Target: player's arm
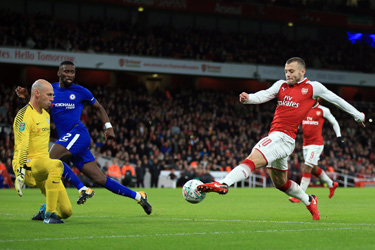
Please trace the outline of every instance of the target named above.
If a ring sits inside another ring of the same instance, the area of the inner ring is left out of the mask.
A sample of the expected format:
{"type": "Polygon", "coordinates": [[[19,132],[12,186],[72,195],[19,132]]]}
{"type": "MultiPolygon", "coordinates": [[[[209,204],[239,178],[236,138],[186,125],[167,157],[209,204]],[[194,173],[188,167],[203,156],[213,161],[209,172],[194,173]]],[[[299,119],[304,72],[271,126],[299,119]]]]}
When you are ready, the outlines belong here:
{"type": "Polygon", "coordinates": [[[337,137],[341,137],[341,130],[339,124],[328,108],[324,107],[320,105],[320,107],[323,111],[323,117],[330,122],[333,127],[333,129],[337,137]]]}
{"type": "Polygon", "coordinates": [[[313,98],[317,98],[320,97],[329,102],[333,104],[344,111],[348,113],[354,117],[355,121],[360,122],[361,122],[364,127],[365,127],[364,123],[365,117],[364,113],[359,111],[353,106],[340,97],[336,95],[336,94],[329,90],[319,82],[314,81],[316,82],[310,82],[313,86],[313,98]]]}
{"type": "Polygon", "coordinates": [[[93,106],[97,111],[97,113],[100,118],[104,124],[105,128],[105,135],[106,139],[110,139],[115,137],[113,128],[109,120],[108,114],[107,113],[101,104],[96,100],[93,106]]]}
{"type": "Polygon", "coordinates": [[[18,97],[24,99],[28,100],[29,98],[29,93],[27,89],[20,86],[17,86],[16,90],[15,88],[15,91],[18,97]]]}
{"type": "Polygon", "coordinates": [[[325,107],[320,105],[320,107],[323,111],[323,117],[330,122],[337,137],[337,142],[340,147],[343,148],[347,145],[346,144],[341,135],[341,130],[339,124],[328,108],[325,107]]]}
{"type": "Polygon", "coordinates": [[[267,102],[273,99],[278,95],[280,89],[280,85],[284,82],[280,80],[275,83],[269,88],[265,90],[262,90],[252,94],[248,94],[244,92],[243,92],[239,95],[239,99],[241,103],[246,104],[259,104],[267,102]]]}
{"type": "Polygon", "coordinates": [[[24,184],[25,180],[25,173],[26,169],[25,168],[29,151],[30,132],[32,124],[32,120],[30,116],[26,114],[22,117],[25,118],[21,120],[21,117],[16,117],[16,126],[14,126],[14,130],[18,152],[17,156],[18,158],[13,162],[17,165],[12,169],[16,169],[16,173],[15,188],[19,196],[22,197],[22,188],[24,184]]]}

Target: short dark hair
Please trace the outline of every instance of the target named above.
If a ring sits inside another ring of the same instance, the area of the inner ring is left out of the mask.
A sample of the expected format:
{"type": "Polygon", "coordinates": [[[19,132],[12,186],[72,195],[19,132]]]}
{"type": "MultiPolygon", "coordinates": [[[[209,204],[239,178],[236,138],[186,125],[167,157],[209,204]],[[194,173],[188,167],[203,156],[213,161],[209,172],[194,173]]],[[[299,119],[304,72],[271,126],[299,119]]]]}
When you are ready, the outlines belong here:
{"type": "Polygon", "coordinates": [[[306,65],[303,59],[299,57],[291,57],[293,58],[288,59],[286,63],[287,64],[289,64],[293,62],[296,62],[301,65],[304,70],[306,67],[306,65]]]}
{"type": "Polygon", "coordinates": [[[70,61],[64,61],[60,63],[60,66],[67,65],[73,65],[74,67],[74,63],[70,61]]]}

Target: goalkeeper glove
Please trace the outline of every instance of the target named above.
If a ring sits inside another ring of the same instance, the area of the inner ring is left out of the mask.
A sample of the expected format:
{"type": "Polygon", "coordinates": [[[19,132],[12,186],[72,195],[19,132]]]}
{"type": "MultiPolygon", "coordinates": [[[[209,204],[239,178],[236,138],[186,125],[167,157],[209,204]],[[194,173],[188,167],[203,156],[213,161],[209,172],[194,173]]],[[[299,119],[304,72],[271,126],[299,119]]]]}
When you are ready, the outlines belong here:
{"type": "Polygon", "coordinates": [[[342,148],[345,148],[346,146],[346,144],[342,137],[340,136],[341,137],[337,137],[337,141],[338,145],[342,148]]]}
{"type": "Polygon", "coordinates": [[[17,168],[17,175],[15,181],[15,188],[19,196],[22,197],[22,189],[24,185],[25,179],[25,168],[21,167],[19,168],[17,168]]]}

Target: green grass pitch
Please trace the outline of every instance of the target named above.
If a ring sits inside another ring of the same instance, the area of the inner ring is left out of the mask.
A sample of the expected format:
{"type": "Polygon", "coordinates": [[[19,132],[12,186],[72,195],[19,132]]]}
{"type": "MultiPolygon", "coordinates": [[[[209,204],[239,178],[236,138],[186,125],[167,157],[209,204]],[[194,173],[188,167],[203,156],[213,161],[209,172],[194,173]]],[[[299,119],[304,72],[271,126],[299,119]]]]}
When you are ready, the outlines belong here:
{"type": "Polygon", "coordinates": [[[0,190],[0,249],[217,249],[254,249],[375,249],[375,190],[370,188],[338,188],[334,197],[328,200],[328,188],[309,188],[308,193],[317,194],[319,201],[318,205],[321,215],[321,221],[313,221],[311,215],[302,203],[296,204],[289,202],[286,195],[274,188],[246,188],[230,189],[228,194],[224,196],[213,193],[208,193],[203,203],[191,204],[183,200],[181,188],[173,189],[144,189],[148,194],[148,199],[153,207],[153,213],[148,216],[134,200],[116,195],[102,188],[95,188],[96,195],[82,206],[77,205],[78,192],[74,189],[67,189],[75,213],[61,225],[44,224],[39,221],[31,221],[31,217],[39,210],[40,204],[44,202],[44,198],[37,189],[26,189],[22,198],[18,197],[15,190],[0,190]]]}

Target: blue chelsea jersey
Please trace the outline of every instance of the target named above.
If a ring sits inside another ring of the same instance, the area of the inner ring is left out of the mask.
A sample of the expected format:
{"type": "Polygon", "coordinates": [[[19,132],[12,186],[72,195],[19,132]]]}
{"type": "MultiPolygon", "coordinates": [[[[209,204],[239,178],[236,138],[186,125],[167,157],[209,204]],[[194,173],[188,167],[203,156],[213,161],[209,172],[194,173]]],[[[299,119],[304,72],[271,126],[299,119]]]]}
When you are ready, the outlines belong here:
{"type": "Polygon", "coordinates": [[[96,101],[95,97],[92,94],[89,90],[79,85],[74,84],[67,88],[59,88],[59,82],[53,83],[52,84],[54,92],[54,100],[51,106],[51,115],[56,127],[59,137],[63,136],[73,128],[76,124],[81,124],[81,119],[80,121],[82,111],[85,104],[93,105],[96,101]]]}

